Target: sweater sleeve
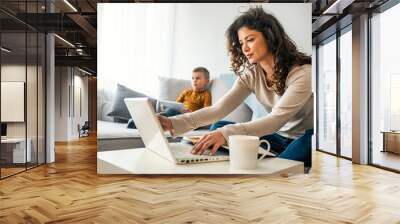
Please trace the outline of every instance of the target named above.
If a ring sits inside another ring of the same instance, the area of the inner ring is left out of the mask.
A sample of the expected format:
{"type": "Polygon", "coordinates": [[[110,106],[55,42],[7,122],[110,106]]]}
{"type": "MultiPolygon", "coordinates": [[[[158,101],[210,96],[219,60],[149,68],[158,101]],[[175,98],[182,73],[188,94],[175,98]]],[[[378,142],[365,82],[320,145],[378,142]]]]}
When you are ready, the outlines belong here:
{"type": "Polygon", "coordinates": [[[183,90],[177,98],[176,101],[177,102],[183,103],[185,95],[186,95],[187,90],[184,90],[184,92],[183,90]]]}
{"type": "Polygon", "coordinates": [[[211,96],[209,92],[207,91],[205,92],[204,101],[204,107],[208,107],[211,106],[211,96]]]}
{"type": "Polygon", "coordinates": [[[243,78],[239,77],[235,82],[232,88],[219,100],[212,106],[206,107],[191,113],[187,113],[173,117],[170,117],[174,131],[175,135],[180,135],[186,132],[202,126],[204,126],[218,121],[226,116],[241,104],[251,92],[250,88],[248,86],[243,78]]]}
{"type": "Polygon", "coordinates": [[[271,113],[270,113],[264,117],[257,120],[248,122],[229,125],[223,127],[219,129],[227,140],[230,135],[236,135],[238,134],[260,136],[268,135],[276,132],[288,122],[295,114],[301,110],[301,109],[312,95],[311,76],[311,71],[308,69],[300,71],[302,73],[296,73],[287,79],[287,88],[282,96],[279,100],[273,107],[271,113]]]}

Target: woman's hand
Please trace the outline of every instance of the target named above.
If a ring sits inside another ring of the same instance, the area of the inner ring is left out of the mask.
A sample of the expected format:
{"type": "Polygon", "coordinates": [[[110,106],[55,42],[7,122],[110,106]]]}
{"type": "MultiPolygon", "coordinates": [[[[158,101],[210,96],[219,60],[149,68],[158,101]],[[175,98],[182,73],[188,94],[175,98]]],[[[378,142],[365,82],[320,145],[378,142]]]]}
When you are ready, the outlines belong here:
{"type": "Polygon", "coordinates": [[[220,131],[214,131],[207,134],[203,135],[200,139],[195,145],[191,152],[194,154],[202,155],[206,149],[207,149],[211,146],[213,146],[211,150],[210,155],[215,155],[215,154],[219,147],[226,143],[226,141],[224,137],[220,131]]]}
{"type": "MultiPolygon", "coordinates": [[[[159,120],[162,127],[164,131],[168,131],[172,132],[173,131],[173,128],[171,120],[169,118],[158,114],[157,117],[159,120]]],[[[174,133],[171,133],[171,134],[172,135],[174,133]]]]}

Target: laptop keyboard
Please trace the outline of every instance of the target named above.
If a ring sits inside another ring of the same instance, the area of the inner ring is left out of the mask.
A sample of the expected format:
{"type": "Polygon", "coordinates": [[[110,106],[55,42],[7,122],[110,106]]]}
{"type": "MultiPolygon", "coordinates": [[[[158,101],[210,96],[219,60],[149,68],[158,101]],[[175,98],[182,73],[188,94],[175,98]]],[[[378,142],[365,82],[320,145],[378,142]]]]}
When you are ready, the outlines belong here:
{"type": "Polygon", "coordinates": [[[208,148],[203,154],[204,155],[195,155],[191,153],[193,146],[185,144],[179,143],[181,144],[171,144],[170,147],[172,152],[174,156],[178,161],[178,163],[193,163],[208,162],[215,161],[228,160],[229,158],[228,154],[221,152],[217,151],[217,154],[213,156],[207,155],[211,152],[208,148]]]}
{"type": "Polygon", "coordinates": [[[189,145],[183,144],[173,144],[175,145],[171,145],[171,149],[176,157],[194,157],[192,158],[199,157],[197,158],[204,157],[209,157],[210,150],[206,150],[203,154],[204,155],[196,155],[191,153],[191,151],[193,147],[189,145]]]}

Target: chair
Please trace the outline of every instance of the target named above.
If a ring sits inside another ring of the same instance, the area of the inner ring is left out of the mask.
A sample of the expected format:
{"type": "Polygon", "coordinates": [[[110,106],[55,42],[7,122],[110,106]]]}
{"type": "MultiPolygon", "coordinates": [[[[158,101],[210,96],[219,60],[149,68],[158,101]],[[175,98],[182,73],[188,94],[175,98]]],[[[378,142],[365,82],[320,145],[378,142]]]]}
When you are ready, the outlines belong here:
{"type": "Polygon", "coordinates": [[[85,122],[80,128],[80,125],[78,125],[79,138],[83,137],[87,137],[89,135],[89,131],[90,127],[89,121],[85,121],[85,122]]]}

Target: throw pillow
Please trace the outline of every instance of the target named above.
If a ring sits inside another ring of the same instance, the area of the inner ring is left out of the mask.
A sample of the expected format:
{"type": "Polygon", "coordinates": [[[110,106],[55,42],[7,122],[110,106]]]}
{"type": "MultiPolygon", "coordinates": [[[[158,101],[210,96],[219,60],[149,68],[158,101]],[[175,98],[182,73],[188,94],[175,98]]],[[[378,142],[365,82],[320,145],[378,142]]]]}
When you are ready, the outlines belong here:
{"type": "Polygon", "coordinates": [[[133,120],[134,119],[129,119],[127,126],[127,128],[136,129],[136,126],[133,120]]]}
{"type": "Polygon", "coordinates": [[[127,98],[146,97],[150,99],[151,104],[152,104],[154,109],[155,109],[157,100],[147,96],[147,95],[138,92],[130,89],[122,85],[118,84],[111,112],[110,112],[106,115],[109,116],[113,117],[115,122],[121,122],[126,123],[131,117],[131,116],[125,103],[123,99],[127,98]]]}

